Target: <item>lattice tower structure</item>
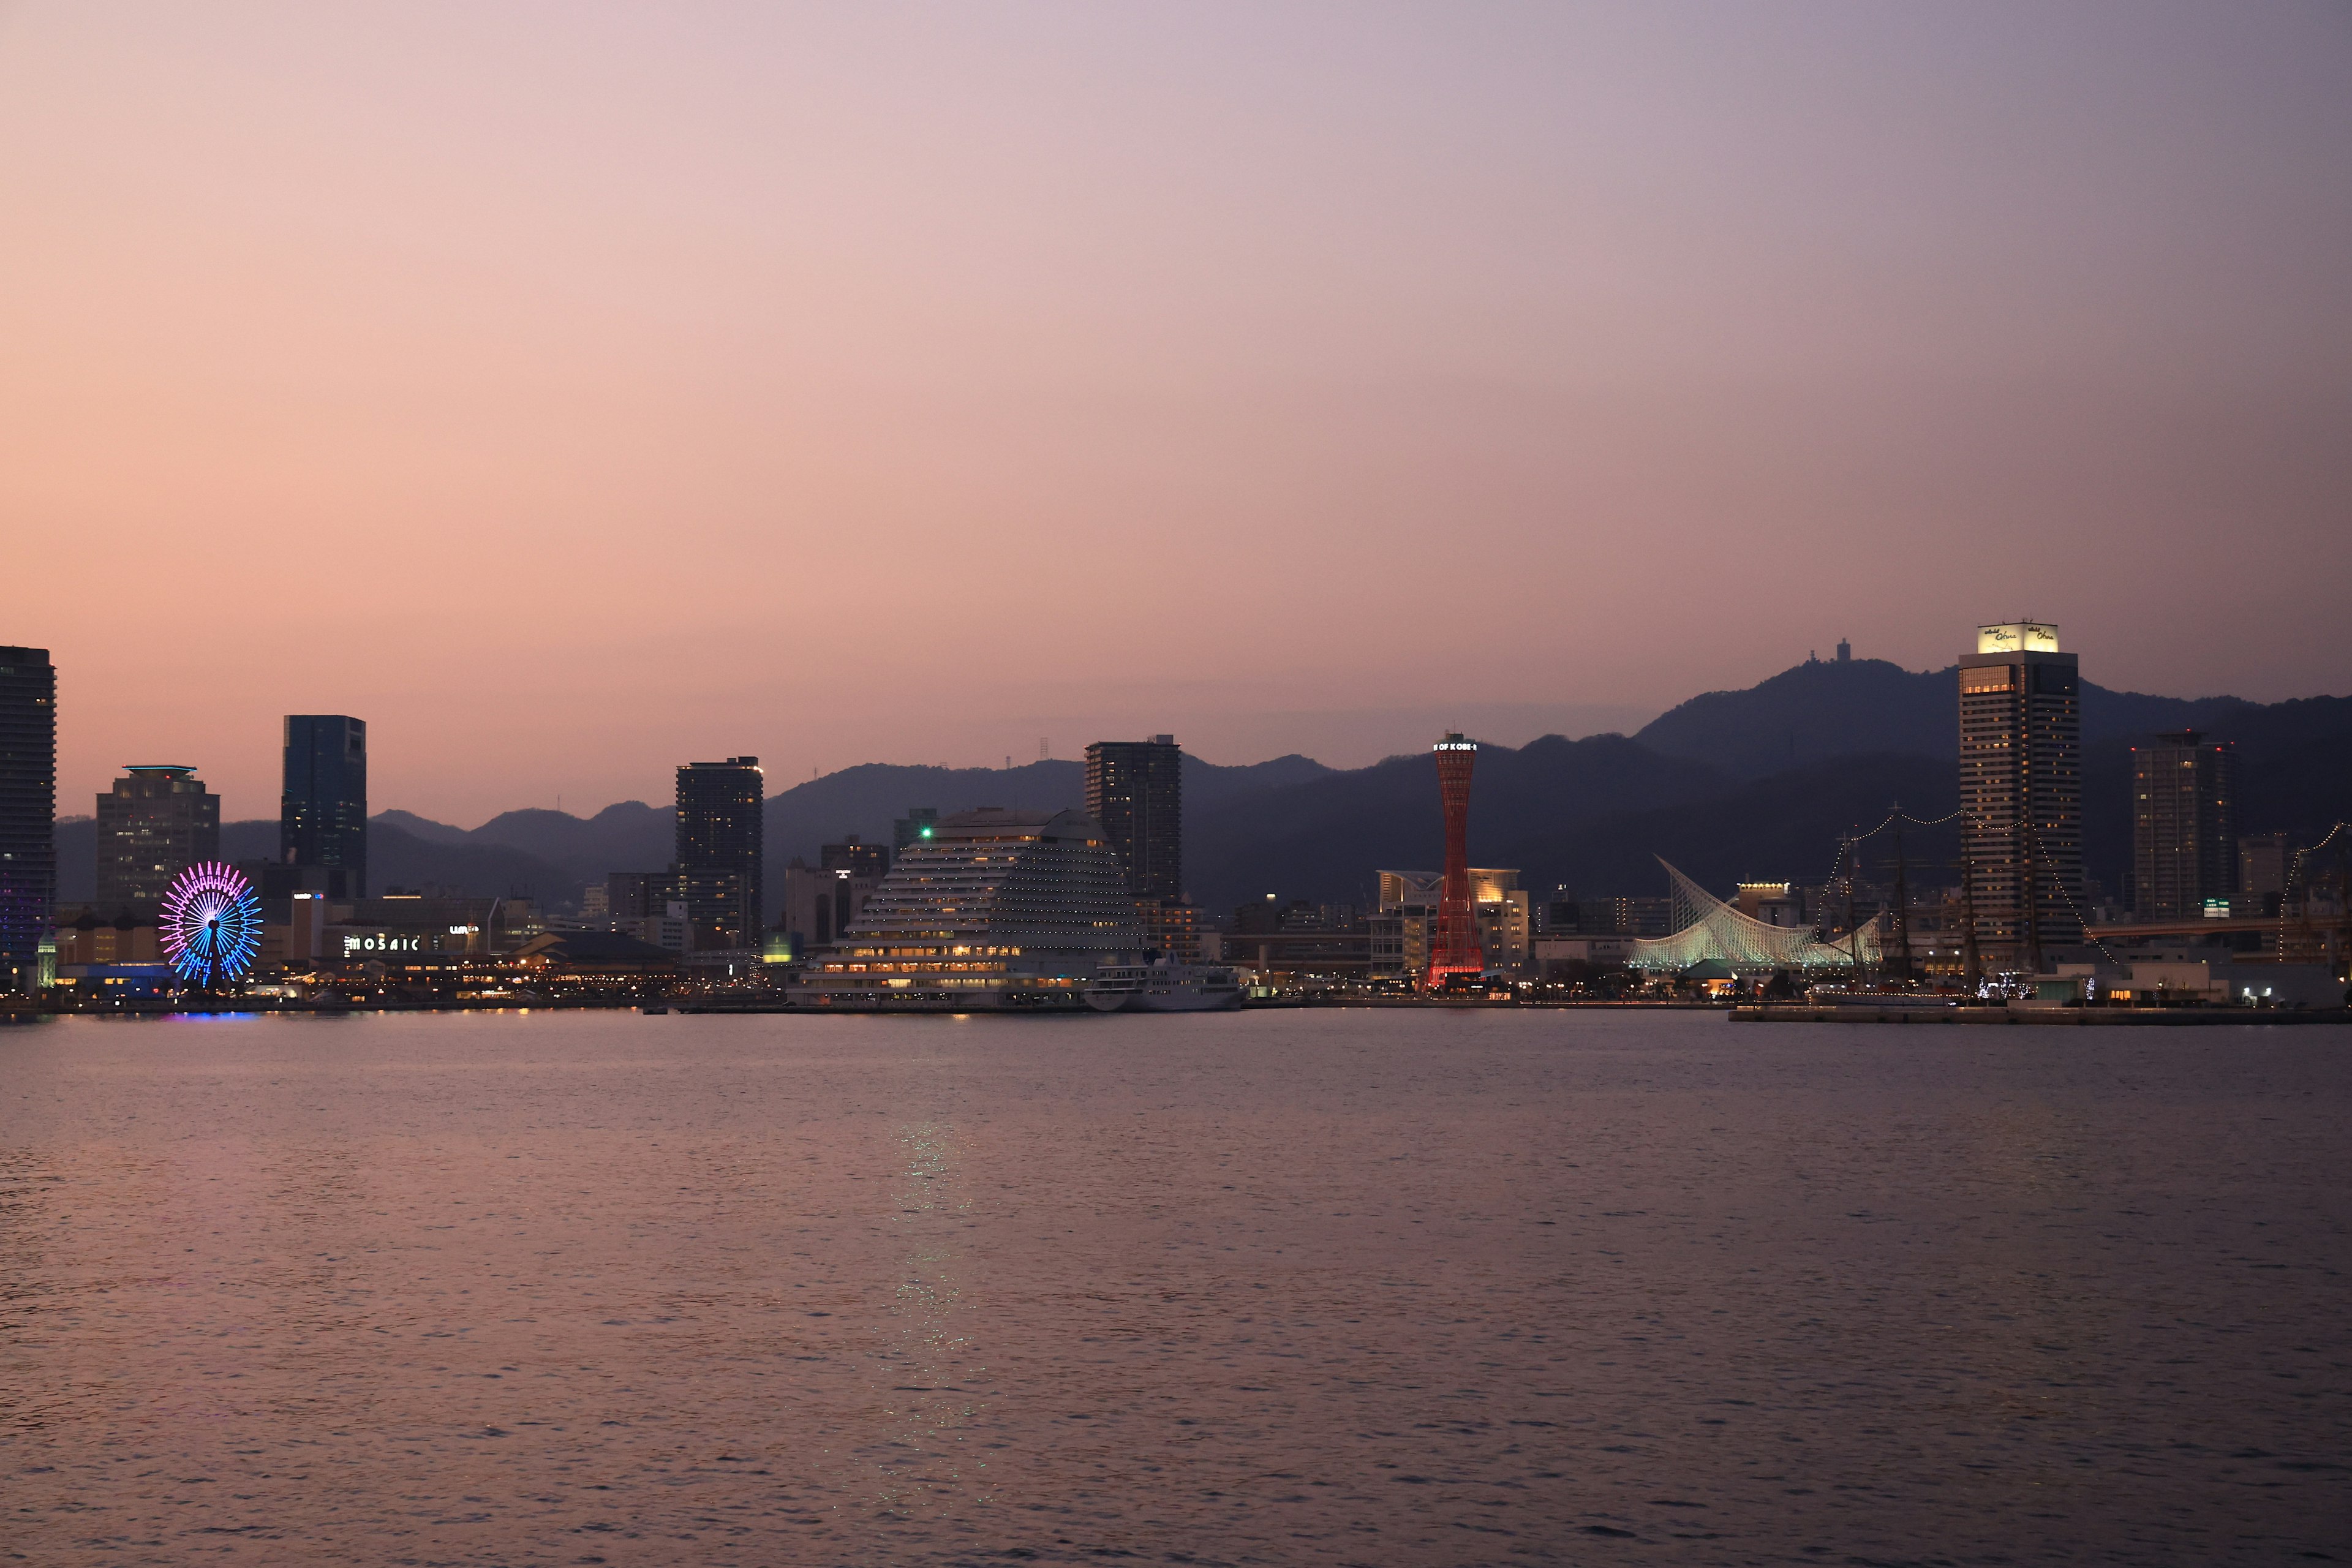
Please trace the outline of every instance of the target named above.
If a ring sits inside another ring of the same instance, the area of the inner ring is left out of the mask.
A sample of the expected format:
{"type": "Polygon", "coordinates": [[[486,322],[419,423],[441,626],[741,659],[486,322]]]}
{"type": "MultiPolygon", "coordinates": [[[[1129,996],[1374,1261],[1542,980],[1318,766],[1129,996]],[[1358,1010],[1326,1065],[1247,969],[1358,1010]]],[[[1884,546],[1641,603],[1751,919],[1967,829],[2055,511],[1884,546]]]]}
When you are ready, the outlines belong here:
{"type": "Polygon", "coordinates": [[[1426,980],[1431,987],[1438,986],[1450,973],[1479,973],[1485,966],[1476,934],[1475,905],[1466,849],[1466,820],[1477,745],[1451,731],[1434,746],[1444,826],[1444,863],[1436,939],[1432,945],[1426,980]]]}

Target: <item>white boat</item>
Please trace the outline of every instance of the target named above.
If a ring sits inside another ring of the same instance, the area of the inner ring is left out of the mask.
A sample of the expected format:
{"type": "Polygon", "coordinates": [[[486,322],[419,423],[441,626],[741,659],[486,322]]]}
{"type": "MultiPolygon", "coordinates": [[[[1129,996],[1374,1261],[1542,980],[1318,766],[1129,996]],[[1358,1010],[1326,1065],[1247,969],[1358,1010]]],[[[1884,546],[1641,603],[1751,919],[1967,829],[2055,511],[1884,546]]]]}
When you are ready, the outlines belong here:
{"type": "Polygon", "coordinates": [[[1218,966],[1188,964],[1162,959],[1148,964],[1107,965],[1098,972],[1096,982],[1084,992],[1088,1005],[1101,1012],[1184,1012],[1235,1009],[1242,1005],[1242,988],[1233,970],[1218,966]]]}

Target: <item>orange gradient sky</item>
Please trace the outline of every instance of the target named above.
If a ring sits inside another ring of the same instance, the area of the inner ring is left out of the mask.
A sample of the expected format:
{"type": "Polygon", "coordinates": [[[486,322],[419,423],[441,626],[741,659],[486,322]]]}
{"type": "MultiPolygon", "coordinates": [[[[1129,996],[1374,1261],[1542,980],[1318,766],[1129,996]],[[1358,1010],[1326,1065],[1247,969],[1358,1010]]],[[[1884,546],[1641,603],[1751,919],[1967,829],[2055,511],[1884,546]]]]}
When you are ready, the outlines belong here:
{"type": "Polygon", "coordinates": [[[676,762],[755,752],[776,786],[862,760],[978,764],[1164,730],[1216,762],[1297,751],[1357,764],[1455,722],[1502,742],[1630,724],[1699,689],[1746,685],[1837,640],[1918,668],[1949,662],[1980,617],[2053,617],[2098,682],[2268,699],[2351,689],[2352,12],[2340,5],[1006,5],[917,7],[0,5],[0,641],[49,647],[60,668],[61,811],[79,812],[124,762],[195,763],[236,817],[275,815],[278,715],[346,710],[372,721],[373,802],[470,825],[505,807],[665,798],[676,762]]]}

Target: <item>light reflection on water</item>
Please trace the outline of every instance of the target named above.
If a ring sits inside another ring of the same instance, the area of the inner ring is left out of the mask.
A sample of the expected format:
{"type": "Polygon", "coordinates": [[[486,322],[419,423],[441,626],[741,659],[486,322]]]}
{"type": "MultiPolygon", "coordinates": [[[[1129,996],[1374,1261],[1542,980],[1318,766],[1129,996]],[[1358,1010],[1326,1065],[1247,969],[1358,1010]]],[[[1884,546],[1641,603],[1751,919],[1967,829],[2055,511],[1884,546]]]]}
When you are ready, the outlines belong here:
{"type": "Polygon", "coordinates": [[[645,1018],[635,1015],[207,1020],[197,1030],[107,1019],[0,1032],[0,1548],[37,1562],[1077,1562],[1114,1555],[1240,1563],[1934,1560],[2261,1561],[2352,1549],[2342,1498],[2352,1434],[2347,1054],[2332,1029],[2116,1031],[2056,1044],[1958,1029],[1733,1028],[1708,1016],[1328,1013],[1071,1020],[645,1018]]]}

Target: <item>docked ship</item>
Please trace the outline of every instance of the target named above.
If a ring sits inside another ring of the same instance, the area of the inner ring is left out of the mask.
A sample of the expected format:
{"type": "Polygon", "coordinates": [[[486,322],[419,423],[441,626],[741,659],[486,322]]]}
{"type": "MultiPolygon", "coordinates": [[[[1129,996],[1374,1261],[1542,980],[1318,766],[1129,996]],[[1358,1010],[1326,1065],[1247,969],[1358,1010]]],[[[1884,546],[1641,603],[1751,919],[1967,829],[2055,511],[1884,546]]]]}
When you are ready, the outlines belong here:
{"type": "Polygon", "coordinates": [[[1163,958],[1150,963],[1105,965],[1096,984],[1084,993],[1087,1005],[1102,1012],[1181,1012],[1230,1010],[1242,1006],[1243,990],[1234,971],[1221,966],[1188,964],[1163,958]]]}
{"type": "Polygon", "coordinates": [[[929,837],[903,847],[886,877],[830,950],[811,960],[793,995],[794,1007],[873,1012],[1082,1011],[1107,971],[1142,968],[1146,939],[1116,850],[1099,822],[1081,810],[1049,813],[990,807],[940,818],[929,837]]]}

